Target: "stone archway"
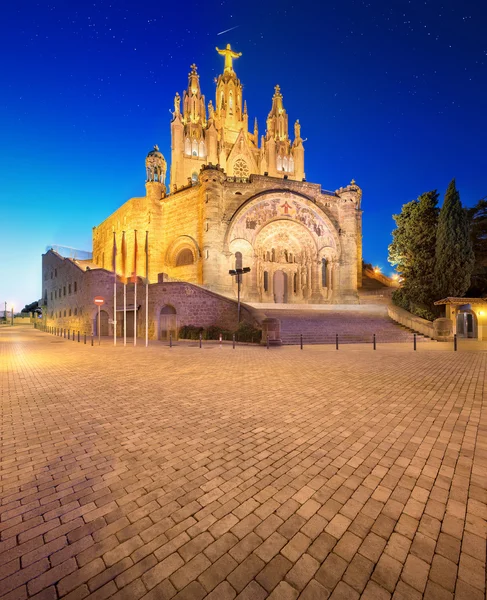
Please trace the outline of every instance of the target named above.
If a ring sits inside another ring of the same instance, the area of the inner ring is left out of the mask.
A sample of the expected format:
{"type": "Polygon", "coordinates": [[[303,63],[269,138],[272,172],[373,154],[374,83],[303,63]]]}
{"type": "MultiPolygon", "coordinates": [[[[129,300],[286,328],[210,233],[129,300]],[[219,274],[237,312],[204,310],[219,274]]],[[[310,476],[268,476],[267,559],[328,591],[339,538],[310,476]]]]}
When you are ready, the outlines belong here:
{"type": "MultiPolygon", "coordinates": [[[[293,303],[316,303],[332,300],[335,277],[338,272],[340,245],[338,233],[328,215],[318,206],[302,195],[282,190],[273,190],[258,195],[241,205],[234,215],[225,237],[225,245],[230,256],[237,251],[249,252],[243,255],[245,266],[251,266],[251,272],[246,281],[245,300],[269,303],[275,302],[274,291],[274,272],[283,271],[286,281],[284,302],[293,303]],[[329,261],[323,266],[322,258],[329,261]],[[324,268],[325,277],[321,277],[324,268]]],[[[279,286],[282,279],[278,275],[279,286]]]]}
{"type": "Polygon", "coordinates": [[[308,229],[302,224],[287,220],[275,220],[263,227],[256,238],[254,247],[255,255],[255,266],[257,274],[257,283],[260,302],[293,303],[317,302],[321,300],[319,281],[319,273],[318,254],[315,242],[308,229]]]}
{"type": "Polygon", "coordinates": [[[165,341],[169,340],[171,334],[173,341],[177,339],[178,332],[177,321],[177,312],[175,308],[171,305],[166,305],[161,308],[159,318],[159,339],[165,341]]]}

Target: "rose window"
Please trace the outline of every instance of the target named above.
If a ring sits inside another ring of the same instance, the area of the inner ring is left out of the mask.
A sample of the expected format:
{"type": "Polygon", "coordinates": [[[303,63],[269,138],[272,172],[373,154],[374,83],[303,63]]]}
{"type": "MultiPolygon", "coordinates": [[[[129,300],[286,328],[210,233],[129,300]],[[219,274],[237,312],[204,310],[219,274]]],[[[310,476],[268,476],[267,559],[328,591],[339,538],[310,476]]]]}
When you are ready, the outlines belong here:
{"type": "Polygon", "coordinates": [[[249,169],[246,162],[242,159],[237,159],[234,164],[234,175],[237,177],[248,177],[249,175],[249,169]]]}

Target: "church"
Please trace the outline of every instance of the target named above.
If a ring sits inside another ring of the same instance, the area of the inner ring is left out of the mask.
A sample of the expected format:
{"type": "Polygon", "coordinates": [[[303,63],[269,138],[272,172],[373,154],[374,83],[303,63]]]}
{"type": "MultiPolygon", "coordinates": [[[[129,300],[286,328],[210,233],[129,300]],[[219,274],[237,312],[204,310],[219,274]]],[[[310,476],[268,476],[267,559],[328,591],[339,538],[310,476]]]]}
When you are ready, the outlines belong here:
{"type": "Polygon", "coordinates": [[[241,317],[236,300],[239,290],[248,322],[259,323],[255,310],[271,304],[356,304],[362,281],[362,190],[353,182],[332,192],[306,180],[304,142],[299,121],[295,121],[290,138],[288,119],[280,86],[275,85],[264,134],[259,137],[257,122],[249,130],[249,113],[234,66],[241,54],[227,47],[216,51],[223,57],[223,72],[216,80],[215,101],[205,102],[196,65],[191,66],[186,90],[175,94],[171,125],[171,161],[167,186],[167,162],[157,145],[146,156],[146,196],[131,198],[94,229],[92,253],[87,257],[50,248],[43,256],[43,324],[59,331],[87,333],[101,331],[101,335],[145,334],[147,340],[177,336],[180,326],[190,324],[206,327],[216,325],[233,330],[241,317]],[[100,313],[93,304],[94,296],[102,296],[104,304],[100,313]],[[235,269],[245,270],[245,274],[235,275],[235,269]]]}
{"type": "MultiPolygon", "coordinates": [[[[102,268],[111,269],[115,234],[117,274],[124,275],[124,254],[120,251],[123,236],[124,251],[129,258],[134,255],[134,229],[143,237],[148,232],[149,247],[148,276],[151,283],[161,280],[190,282],[229,297],[236,297],[236,277],[228,274],[231,269],[249,267],[251,272],[242,276],[242,300],[253,303],[352,303],[357,301],[357,289],[360,285],[362,268],[361,215],[361,190],[354,182],[333,192],[323,190],[319,184],[307,182],[305,176],[305,153],[299,120],[295,121],[291,139],[283,95],[279,86],[275,86],[264,134],[259,138],[257,122],[249,130],[249,116],[240,81],[234,69],[236,60],[242,55],[227,47],[216,51],[224,58],[223,73],[217,78],[215,100],[206,103],[196,65],[191,66],[186,90],[175,94],[171,125],[171,160],[168,185],[165,184],[167,163],[157,146],[146,157],[146,196],[129,200],[93,230],[93,263],[102,268]]],[[[129,272],[144,273],[144,254],[138,252],[136,267],[129,266],[129,272]]]]}

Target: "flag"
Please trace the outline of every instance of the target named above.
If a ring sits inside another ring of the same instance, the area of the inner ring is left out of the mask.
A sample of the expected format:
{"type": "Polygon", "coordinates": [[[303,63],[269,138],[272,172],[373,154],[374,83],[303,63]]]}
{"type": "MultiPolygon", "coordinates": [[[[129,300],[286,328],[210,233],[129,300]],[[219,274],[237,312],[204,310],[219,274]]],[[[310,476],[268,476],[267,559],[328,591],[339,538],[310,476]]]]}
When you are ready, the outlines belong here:
{"type": "Polygon", "coordinates": [[[149,250],[148,237],[148,231],[146,231],[145,248],[145,273],[146,283],[148,283],[149,274],[148,255],[149,250]]]}
{"type": "Polygon", "coordinates": [[[116,280],[116,256],[117,252],[116,239],[116,234],[114,230],[113,235],[113,241],[112,260],[112,269],[114,273],[115,278],[116,280]]]}
{"type": "Polygon", "coordinates": [[[125,285],[127,283],[126,270],[126,244],[125,231],[123,231],[122,234],[122,280],[125,285]]]}
{"type": "Polygon", "coordinates": [[[138,251],[137,240],[137,230],[134,230],[134,269],[132,273],[131,281],[136,284],[137,274],[137,255],[138,251]]]}

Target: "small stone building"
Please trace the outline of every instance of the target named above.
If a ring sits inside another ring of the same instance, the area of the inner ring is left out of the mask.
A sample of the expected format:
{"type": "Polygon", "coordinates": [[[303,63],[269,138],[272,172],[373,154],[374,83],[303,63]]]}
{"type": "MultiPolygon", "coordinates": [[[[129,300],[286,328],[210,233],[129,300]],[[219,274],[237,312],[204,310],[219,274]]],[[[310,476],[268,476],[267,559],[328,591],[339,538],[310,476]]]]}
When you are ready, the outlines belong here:
{"type": "Polygon", "coordinates": [[[445,306],[445,317],[451,320],[453,327],[453,333],[459,337],[476,339],[481,340],[487,340],[487,299],[481,298],[465,298],[449,297],[435,302],[435,305],[441,306],[445,306]]]}

